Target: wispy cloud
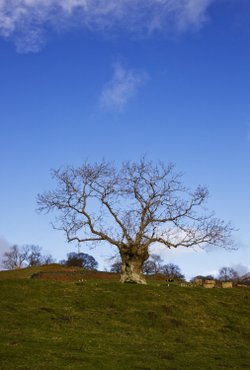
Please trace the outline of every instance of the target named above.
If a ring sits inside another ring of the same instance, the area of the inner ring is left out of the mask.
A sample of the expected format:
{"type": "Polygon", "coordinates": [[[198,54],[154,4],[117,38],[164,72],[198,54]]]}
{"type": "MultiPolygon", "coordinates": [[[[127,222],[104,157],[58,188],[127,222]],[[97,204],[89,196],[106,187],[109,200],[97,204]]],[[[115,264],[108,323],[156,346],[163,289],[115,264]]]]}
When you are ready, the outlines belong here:
{"type": "Polygon", "coordinates": [[[249,273],[250,269],[250,266],[248,266],[241,264],[236,264],[232,265],[232,268],[241,276],[246,274],[249,273]]]}
{"type": "Polygon", "coordinates": [[[155,31],[166,31],[173,29],[182,32],[194,27],[199,27],[203,24],[207,17],[207,11],[209,7],[215,0],[0,0],[0,36],[12,40],[16,44],[18,51],[23,52],[31,51],[36,52],[43,46],[46,38],[46,32],[51,29],[58,31],[66,30],[72,27],[83,27],[95,31],[104,31],[108,32],[118,28],[124,29],[131,33],[136,33],[149,34],[155,31]]]}
{"type": "Polygon", "coordinates": [[[1,270],[1,266],[2,258],[5,252],[9,250],[10,246],[10,245],[6,239],[0,236],[0,268],[1,270]]]}
{"type": "Polygon", "coordinates": [[[144,72],[137,71],[130,69],[126,69],[121,63],[116,63],[113,67],[114,70],[112,79],[105,85],[100,97],[100,101],[101,107],[107,110],[115,110],[122,111],[125,107],[129,100],[135,96],[138,90],[148,79],[148,75],[144,72]]]}

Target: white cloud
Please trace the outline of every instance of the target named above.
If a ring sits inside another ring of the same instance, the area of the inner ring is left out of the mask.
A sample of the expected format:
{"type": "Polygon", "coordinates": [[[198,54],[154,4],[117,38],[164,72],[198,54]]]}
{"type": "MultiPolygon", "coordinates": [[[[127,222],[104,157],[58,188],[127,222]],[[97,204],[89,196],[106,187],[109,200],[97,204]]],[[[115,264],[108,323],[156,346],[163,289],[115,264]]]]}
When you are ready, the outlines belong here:
{"type": "Polygon", "coordinates": [[[6,239],[5,238],[0,236],[0,256],[7,250],[9,249],[10,245],[6,239]]]}
{"type": "Polygon", "coordinates": [[[241,264],[233,264],[232,267],[240,276],[247,274],[250,270],[250,266],[248,266],[241,264]]]}
{"type": "Polygon", "coordinates": [[[58,31],[78,26],[93,30],[97,30],[106,31],[119,28],[134,33],[149,34],[155,31],[174,29],[181,32],[193,27],[200,27],[206,19],[208,7],[217,0],[0,0],[0,36],[14,41],[19,51],[30,51],[37,52],[42,46],[45,39],[45,30],[52,29],[58,31]]]}
{"type": "Polygon", "coordinates": [[[134,97],[141,86],[147,81],[148,77],[146,73],[132,70],[126,69],[119,63],[114,65],[114,73],[112,79],[105,86],[101,94],[100,101],[101,106],[105,109],[110,110],[115,110],[122,111],[130,99],[134,97]]]}
{"type": "Polygon", "coordinates": [[[205,250],[198,246],[191,247],[187,248],[181,246],[177,248],[170,248],[170,249],[163,245],[159,243],[156,243],[150,247],[150,253],[153,254],[159,254],[162,258],[167,259],[171,258],[169,257],[177,258],[181,256],[182,257],[189,255],[194,255],[198,253],[203,256],[206,252],[205,250]]]}
{"type": "Polygon", "coordinates": [[[0,236],[0,266],[1,268],[2,257],[3,259],[4,252],[8,251],[10,247],[10,245],[6,239],[0,236]]]}

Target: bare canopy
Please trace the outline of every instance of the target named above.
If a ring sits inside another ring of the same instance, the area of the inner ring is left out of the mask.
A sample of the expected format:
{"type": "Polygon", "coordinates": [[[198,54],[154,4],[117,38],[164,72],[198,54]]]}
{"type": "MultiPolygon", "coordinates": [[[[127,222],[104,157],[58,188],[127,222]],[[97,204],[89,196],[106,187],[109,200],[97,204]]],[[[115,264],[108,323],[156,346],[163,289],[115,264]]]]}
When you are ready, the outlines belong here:
{"type": "Polygon", "coordinates": [[[225,247],[229,246],[232,229],[230,224],[226,224],[204,209],[204,205],[209,193],[205,187],[199,186],[195,191],[191,191],[183,185],[181,173],[177,173],[173,164],[166,165],[160,162],[155,164],[143,158],[138,162],[124,162],[119,169],[111,163],[104,161],[92,164],[86,162],[81,167],[67,167],[63,169],[53,170],[52,174],[57,184],[55,190],[38,195],[38,211],[45,211],[58,210],[59,214],[56,220],[56,228],[64,231],[69,242],[75,241],[79,243],[90,242],[107,242],[118,248],[122,262],[121,282],[128,282],[145,283],[142,271],[143,263],[149,258],[149,247],[154,243],[159,243],[169,248],[215,245],[225,247]]]}

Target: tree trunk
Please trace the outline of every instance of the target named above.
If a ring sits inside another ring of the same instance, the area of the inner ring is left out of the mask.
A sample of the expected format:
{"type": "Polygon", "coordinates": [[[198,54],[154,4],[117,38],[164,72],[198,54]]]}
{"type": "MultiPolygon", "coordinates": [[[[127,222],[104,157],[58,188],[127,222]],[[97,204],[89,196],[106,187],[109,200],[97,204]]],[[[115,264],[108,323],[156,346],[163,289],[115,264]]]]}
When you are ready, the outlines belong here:
{"type": "Polygon", "coordinates": [[[124,283],[129,283],[146,284],[146,281],[142,271],[143,265],[145,261],[148,257],[148,253],[131,253],[131,250],[128,254],[128,251],[127,253],[121,252],[122,263],[121,282],[124,283]]]}

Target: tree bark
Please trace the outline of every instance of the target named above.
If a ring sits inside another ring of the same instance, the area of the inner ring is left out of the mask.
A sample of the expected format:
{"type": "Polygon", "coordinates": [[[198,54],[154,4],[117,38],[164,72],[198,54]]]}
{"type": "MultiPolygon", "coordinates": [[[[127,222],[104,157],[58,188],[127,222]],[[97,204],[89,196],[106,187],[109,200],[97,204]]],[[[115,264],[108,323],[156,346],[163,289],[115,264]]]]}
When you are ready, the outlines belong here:
{"type": "Polygon", "coordinates": [[[120,252],[121,254],[122,263],[121,280],[122,283],[127,283],[146,284],[146,280],[143,274],[142,268],[145,261],[148,257],[148,252],[140,253],[140,251],[134,252],[129,251],[131,252],[120,252]]]}

